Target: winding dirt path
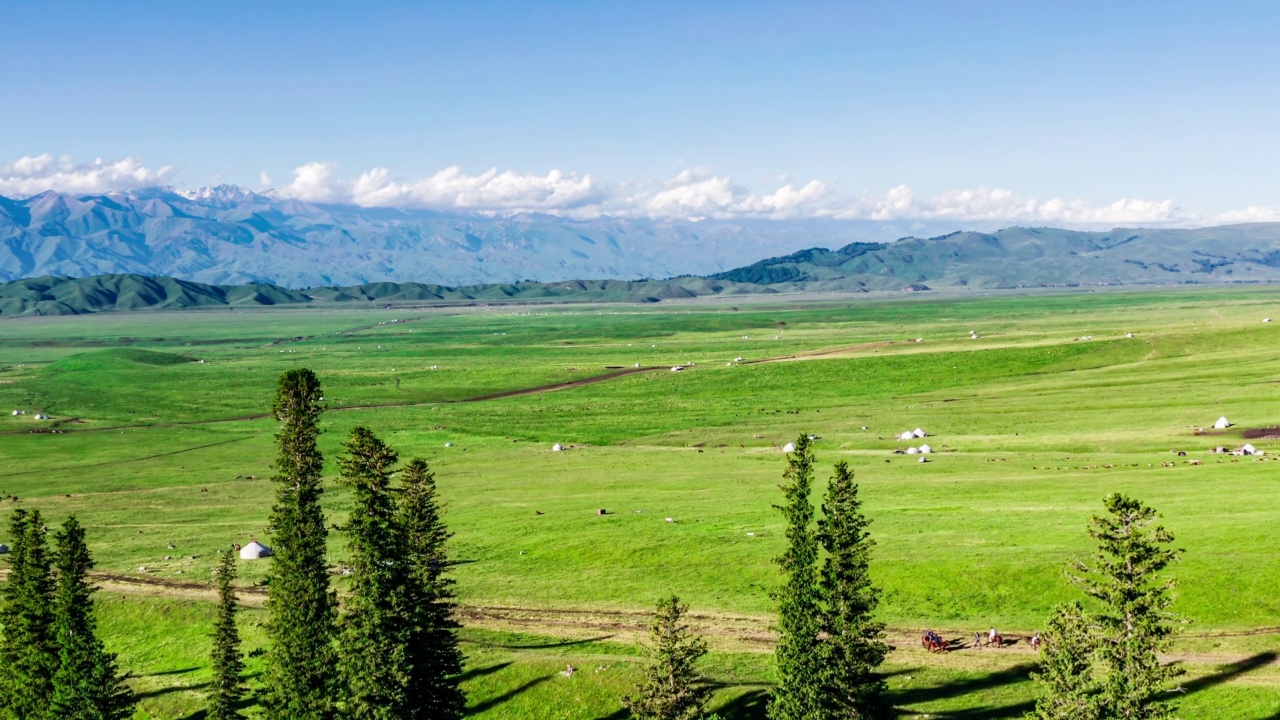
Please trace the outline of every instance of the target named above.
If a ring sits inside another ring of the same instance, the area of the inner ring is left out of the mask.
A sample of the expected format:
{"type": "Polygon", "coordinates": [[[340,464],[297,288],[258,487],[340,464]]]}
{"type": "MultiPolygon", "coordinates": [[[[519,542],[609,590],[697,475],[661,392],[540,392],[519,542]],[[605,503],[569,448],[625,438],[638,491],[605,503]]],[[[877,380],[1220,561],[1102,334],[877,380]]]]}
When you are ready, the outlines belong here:
{"type": "MultiPolygon", "coordinates": [[[[325,412],[341,412],[399,408],[408,408],[483,402],[506,398],[543,394],[604,382],[636,374],[664,369],[668,366],[646,366],[637,368],[628,368],[580,379],[459,399],[405,403],[383,403],[329,407],[325,412]]],[[[82,433],[195,426],[250,421],[270,418],[269,412],[211,419],[81,428],[65,428],[61,426],[49,429],[14,430],[0,431],[0,435],[50,434],[56,429],[58,434],[82,433]]],[[[80,422],[78,417],[64,422],[80,422]]]]}

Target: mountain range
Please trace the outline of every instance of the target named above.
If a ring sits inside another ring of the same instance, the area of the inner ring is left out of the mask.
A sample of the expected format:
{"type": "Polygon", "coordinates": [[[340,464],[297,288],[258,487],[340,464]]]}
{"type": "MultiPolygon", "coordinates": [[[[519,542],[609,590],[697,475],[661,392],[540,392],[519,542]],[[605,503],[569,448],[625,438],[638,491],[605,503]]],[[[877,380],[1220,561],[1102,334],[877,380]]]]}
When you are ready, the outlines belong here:
{"type": "Polygon", "coordinates": [[[819,245],[833,247],[857,240],[891,240],[909,232],[953,228],[859,221],[681,220],[606,217],[582,220],[540,214],[488,215],[314,204],[226,185],[190,191],[154,188],[101,195],[77,196],[50,191],[22,199],[0,197],[0,281],[45,275],[78,277],[125,273],[159,275],[213,284],[269,283],[291,287],[414,281],[452,286],[588,278],[629,280],[715,273],[773,256],[819,245]]]}
{"type": "Polygon", "coordinates": [[[19,200],[0,197],[0,282],[0,315],[80,313],[108,310],[339,302],[652,301],[705,295],[815,291],[919,291],[944,288],[1009,288],[1263,282],[1280,282],[1280,223],[1257,223],[1193,229],[1116,229],[1103,232],[1021,227],[892,239],[893,225],[833,220],[724,220],[682,221],[605,217],[587,220],[530,214],[487,216],[311,204],[228,186],[191,191],[157,188],[106,195],[74,196],[50,192],[19,200]]]}
{"type": "Polygon", "coordinates": [[[957,232],[930,238],[906,237],[891,243],[852,243],[836,250],[813,248],[756,262],[750,265],[710,275],[713,279],[770,286],[773,290],[863,290],[924,289],[944,287],[998,288],[1054,287],[1059,286],[1280,282],[1280,223],[1253,223],[1194,229],[1116,229],[1104,232],[1014,227],[992,232],[957,232]]]}

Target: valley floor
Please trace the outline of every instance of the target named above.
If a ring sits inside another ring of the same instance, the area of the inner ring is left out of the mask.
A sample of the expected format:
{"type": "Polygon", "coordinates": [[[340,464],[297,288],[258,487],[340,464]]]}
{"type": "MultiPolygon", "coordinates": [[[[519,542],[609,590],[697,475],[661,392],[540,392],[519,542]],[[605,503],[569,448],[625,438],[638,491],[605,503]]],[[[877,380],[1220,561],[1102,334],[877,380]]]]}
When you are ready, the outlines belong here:
{"type": "MultiPolygon", "coordinates": [[[[1034,633],[1056,603],[1077,597],[1062,569],[1090,551],[1085,526],[1108,492],[1127,492],[1158,508],[1186,555],[1171,571],[1179,579],[1175,609],[1188,623],[1171,657],[1188,668],[1178,691],[1185,717],[1280,719],[1280,570],[1273,531],[1280,525],[1280,442],[1244,432],[1280,424],[1280,358],[1274,354],[1277,296],[1264,289],[1185,290],[929,299],[788,298],[774,302],[485,308],[154,313],[6,320],[0,327],[0,508],[36,507],[55,520],[74,512],[86,525],[98,565],[103,629],[142,696],[140,717],[199,718],[212,616],[210,574],[218,548],[268,535],[274,424],[263,416],[280,372],[302,365],[319,373],[330,409],[323,419],[328,478],[339,444],[354,425],[367,425],[408,458],[428,458],[447,503],[468,661],[466,684],[475,718],[622,718],[620,700],[637,679],[647,609],[671,591],[689,603],[713,649],[704,666],[725,718],[759,718],[772,676],[771,615],[783,523],[775,509],[786,441],[815,433],[820,478],[840,459],[853,466],[877,544],[873,570],[896,649],[888,667],[894,700],[906,713],[953,718],[1017,717],[1029,707],[1034,656],[1025,645],[931,655],[918,648],[919,631],[930,627],[964,642],[993,624],[1013,638],[1034,633]],[[1270,454],[1244,457],[1209,453],[1247,441],[1270,454]],[[924,442],[934,448],[927,464],[894,452],[924,442]],[[920,426],[930,433],[926,440],[898,441],[898,433],[920,426]],[[1219,432],[1210,427],[1223,414],[1236,424],[1219,432]]],[[[245,648],[262,648],[261,586],[270,563],[245,563],[245,648]]],[[[348,491],[330,483],[323,502],[336,524],[351,508],[348,491]]],[[[342,564],[345,538],[333,534],[333,563],[342,564]]]]}

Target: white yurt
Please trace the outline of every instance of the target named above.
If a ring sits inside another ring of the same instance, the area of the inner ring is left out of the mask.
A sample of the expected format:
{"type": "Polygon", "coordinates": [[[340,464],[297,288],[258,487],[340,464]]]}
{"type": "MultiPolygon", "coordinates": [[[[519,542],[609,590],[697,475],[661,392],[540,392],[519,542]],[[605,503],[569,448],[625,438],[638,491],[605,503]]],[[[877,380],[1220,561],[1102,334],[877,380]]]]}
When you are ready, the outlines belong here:
{"type": "Polygon", "coordinates": [[[254,540],[240,550],[240,558],[244,560],[252,560],[266,558],[272,556],[272,552],[269,548],[254,540]]]}
{"type": "Polygon", "coordinates": [[[794,442],[789,442],[782,448],[784,452],[790,453],[795,451],[796,447],[794,442]]]}
{"type": "Polygon", "coordinates": [[[1232,424],[1225,416],[1221,416],[1214,424],[1213,427],[1216,429],[1225,429],[1231,426],[1232,424]]]}

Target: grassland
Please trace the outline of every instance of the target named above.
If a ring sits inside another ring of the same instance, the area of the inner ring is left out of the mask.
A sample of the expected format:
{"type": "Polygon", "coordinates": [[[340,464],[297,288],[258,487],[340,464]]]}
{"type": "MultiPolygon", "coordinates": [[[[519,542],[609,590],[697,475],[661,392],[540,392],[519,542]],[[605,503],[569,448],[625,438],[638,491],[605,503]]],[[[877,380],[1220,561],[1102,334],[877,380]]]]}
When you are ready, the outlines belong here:
{"type": "MultiPolygon", "coordinates": [[[[402,452],[430,460],[449,508],[469,664],[466,683],[476,718],[620,718],[618,699],[636,678],[645,611],[660,594],[674,591],[691,603],[715,650],[706,667],[727,718],[756,718],[771,677],[769,601],[782,540],[777,502],[783,444],[802,432],[817,434],[821,472],[843,458],[855,468],[877,540],[874,577],[885,592],[882,612],[900,649],[890,658],[894,701],[908,713],[955,718],[1014,717],[1028,706],[1031,653],[1021,647],[930,656],[916,649],[917,631],[928,626],[960,638],[994,625],[1012,636],[1037,630],[1052,605],[1074,595],[1061,570],[1090,549],[1084,527],[1108,491],[1127,491],[1159,508],[1184,549],[1176,609],[1189,621],[1175,657],[1187,666],[1183,717],[1280,718],[1280,571],[1275,540],[1280,521],[1280,466],[1270,459],[1210,455],[1209,447],[1241,444],[1246,429],[1280,424],[1279,325],[1260,322],[1280,309],[1272,290],[1190,290],[871,300],[839,296],[629,305],[428,309],[219,311],[15,319],[0,322],[0,496],[0,508],[37,507],[56,519],[73,512],[88,526],[101,573],[104,626],[143,696],[140,717],[197,717],[212,612],[208,585],[216,548],[263,535],[271,500],[272,421],[263,418],[278,373],[298,365],[316,369],[327,391],[322,447],[330,463],[344,435],[357,424],[371,427],[402,452]],[[920,426],[931,432],[932,463],[894,454],[897,433],[920,426]],[[651,370],[553,392],[520,392],[636,368],[651,370]],[[1195,434],[1221,414],[1238,425],[1222,433],[1195,434]],[[10,408],[49,413],[49,422],[8,414],[10,408]]],[[[267,564],[245,564],[247,648],[262,647],[260,592],[267,564]]],[[[325,508],[341,523],[350,499],[331,483],[325,508]]],[[[342,564],[343,538],[333,536],[333,563],[342,564]]],[[[1251,441],[1271,452],[1280,442],[1251,441]]]]}

